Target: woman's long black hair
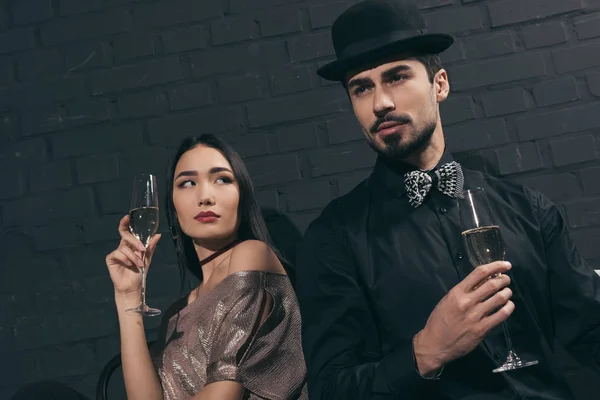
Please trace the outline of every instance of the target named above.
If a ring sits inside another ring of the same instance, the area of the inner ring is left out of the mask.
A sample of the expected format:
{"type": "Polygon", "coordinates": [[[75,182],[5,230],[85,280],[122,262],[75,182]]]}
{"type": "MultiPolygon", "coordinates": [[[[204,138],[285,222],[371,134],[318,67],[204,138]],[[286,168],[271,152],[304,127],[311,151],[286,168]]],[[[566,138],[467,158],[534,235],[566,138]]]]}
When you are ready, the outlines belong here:
{"type": "Polygon", "coordinates": [[[200,136],[188,137],[181,142],[170,164],[167,174],[167,189],[166,208],[167,218],[177,253],[182,289],[184,284],[186,268],[202,282],[203,277],[201,267],[192,239],[183,232],[179,223],[173,201],[173,191],[174,175],[177,164],[182,155],[198,145],[203,145],[220,151],[230,164],[234,175],[238,183],[240,196],[238,210],[238,216],[240,223],[238,230],[238,240],[244,240],[253,239],[262,241],[271,247],[280,260],[285,261],[273,246],[267,227],[256,199],[252,181],[245,165],[238,153],[225,141],[211,134],[204,134],[200,136]]]}

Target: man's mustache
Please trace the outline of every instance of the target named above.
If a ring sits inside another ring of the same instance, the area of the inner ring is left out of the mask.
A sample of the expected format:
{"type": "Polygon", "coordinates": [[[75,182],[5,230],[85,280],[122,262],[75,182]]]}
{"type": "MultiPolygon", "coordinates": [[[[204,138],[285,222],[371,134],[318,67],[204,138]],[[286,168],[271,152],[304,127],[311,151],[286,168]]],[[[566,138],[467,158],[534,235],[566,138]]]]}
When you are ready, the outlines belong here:
{"type": "Polygon", "coordinates": [[[384,117],[377,119],[370,129],[370,133],[375,134],[378,130],[380,125],[384,123],[384,122],[388,122],[392,121],[397,122],[400,124],[408,124],[412,123],[412,119],[406,114],[402,115],[395,115],[389,114],[384,117]]]}

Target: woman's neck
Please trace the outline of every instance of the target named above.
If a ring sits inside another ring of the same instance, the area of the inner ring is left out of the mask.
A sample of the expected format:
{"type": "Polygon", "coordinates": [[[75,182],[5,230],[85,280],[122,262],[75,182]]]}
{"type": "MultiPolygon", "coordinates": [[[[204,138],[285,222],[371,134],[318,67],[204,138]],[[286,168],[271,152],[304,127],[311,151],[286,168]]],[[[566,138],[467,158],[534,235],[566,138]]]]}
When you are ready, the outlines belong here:
{"type": "Polygon", "coordinates": [[[216,254],[237,240],[237,234],[236,236],[225,239],[194,241],[194,245],[199,262],[200,260],[204,282],[208,281],[217,266],[229,255],[230,251],[223,251],[222,254],[216,254]],[[216,257],[212,257],[216,255],[216,257]]]}

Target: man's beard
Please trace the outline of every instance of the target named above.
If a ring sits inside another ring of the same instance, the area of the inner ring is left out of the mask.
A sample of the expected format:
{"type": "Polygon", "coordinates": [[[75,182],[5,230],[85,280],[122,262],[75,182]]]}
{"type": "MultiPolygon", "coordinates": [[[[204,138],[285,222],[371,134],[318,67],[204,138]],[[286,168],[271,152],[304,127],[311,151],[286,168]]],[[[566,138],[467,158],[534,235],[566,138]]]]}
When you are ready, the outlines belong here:
{"type": "MultiPolygon", "coordinates": [[[[434,132],[437,126],[436,119],[432,119],[423,126],[413,128],[411,132],[403,133],[395,133],[383,137],[384,147],[375,141],[373,136],[368,136],[368,144],[387,161],[394,162],[402,161],[414,153],[421,150],[429,145],[434,132]]],[[[381,119],[376,122],[371,129],[372,134],[376,135],[376,131],[381,123],[388,121],[394,121],[405,124],[409,127],[413,127],[412,120],[407,116],[388,116],[384,119],[381,119]]]]}

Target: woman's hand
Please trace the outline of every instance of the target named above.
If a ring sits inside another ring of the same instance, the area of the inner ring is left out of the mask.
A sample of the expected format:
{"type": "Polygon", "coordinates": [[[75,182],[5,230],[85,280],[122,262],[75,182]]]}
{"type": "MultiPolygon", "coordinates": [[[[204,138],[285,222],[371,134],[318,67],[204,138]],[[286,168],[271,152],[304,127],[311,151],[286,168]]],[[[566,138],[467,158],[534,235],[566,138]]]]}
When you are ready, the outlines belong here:
{"type": "MultiPolygon", "coordinates": [[[[118,230],[121,237],[121,241],[117,249],[106,256],[106,263],[117,295],[134,295],[139,297],[141,290],[142,275],[140,269],[143,265],[142,254],[145,249],[141,241],[131,234],[129,227],[130,217],[126,214],[120,221],[118,230]]],[[[150,265],[151,259],[161,235],[157,233],[151,240],[145,255],[146,259],[146,269],[150,265]]]]}

